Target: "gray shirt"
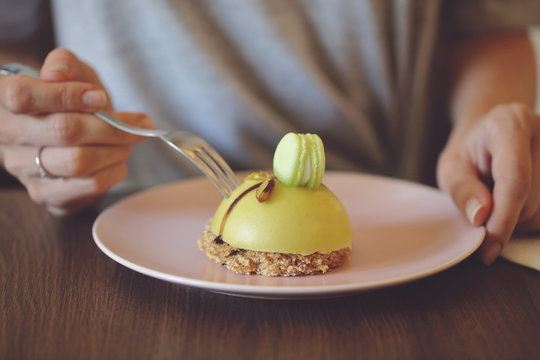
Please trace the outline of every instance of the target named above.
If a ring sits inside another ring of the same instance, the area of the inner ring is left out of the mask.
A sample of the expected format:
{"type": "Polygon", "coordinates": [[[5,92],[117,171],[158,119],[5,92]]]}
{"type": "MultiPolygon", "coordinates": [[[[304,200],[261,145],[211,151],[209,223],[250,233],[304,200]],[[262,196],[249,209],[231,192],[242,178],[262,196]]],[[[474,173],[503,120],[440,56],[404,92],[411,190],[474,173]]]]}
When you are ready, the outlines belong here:
{"type": "MultiPolygon", "coordinates": [[[[439,46],[443,37],[467,35],[473,32],[518,28],[540,22],[540,1],[521,1],[363,0],[292,0],[256,1],[237,0],[171,1],[125,0],[53,0],[53,13],[58,45],[69,48],[96,69],[110,92],[117,111],[144,111],[154,118],[157,127],[186,129],[205,137],[236,169],[271,168],[274,148],[281,137],[289,131],[318,133],[325,143],[328,168],[375,173],[414,180],[424,180],[426,172],[432,171],[438,143],[444,138],[448,123],[440,111],[436,84],[440,84],[439,46]]],[[[192,166],[157,142],[151,140],[137,146],[130,160],[130,175],[125,187],[144,187],[175,180],[197,173],[192,166]]]]}

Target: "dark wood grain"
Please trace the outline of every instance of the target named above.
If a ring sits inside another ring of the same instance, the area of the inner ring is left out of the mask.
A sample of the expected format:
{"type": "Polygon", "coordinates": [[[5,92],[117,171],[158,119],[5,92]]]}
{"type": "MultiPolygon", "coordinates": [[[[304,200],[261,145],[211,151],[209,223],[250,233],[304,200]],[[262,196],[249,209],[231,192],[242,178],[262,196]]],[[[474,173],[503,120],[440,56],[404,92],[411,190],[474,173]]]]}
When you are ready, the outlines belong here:
{"type": "Polygon", "coordinates": [[[23,190],[2,190],[0,194],[0,359],[319,359],[540,359],[540,273],[500,260],[490,268],[483,267],[474,257],[440,274],[408,284],[341,298],[293,301],[258,300],[226,296],[168,283],[139,274],[115,263],[99,251],[91,238],[91,226],[97,213],[91,211],[61,219],[55,218],[28,200],[23,190]]]}

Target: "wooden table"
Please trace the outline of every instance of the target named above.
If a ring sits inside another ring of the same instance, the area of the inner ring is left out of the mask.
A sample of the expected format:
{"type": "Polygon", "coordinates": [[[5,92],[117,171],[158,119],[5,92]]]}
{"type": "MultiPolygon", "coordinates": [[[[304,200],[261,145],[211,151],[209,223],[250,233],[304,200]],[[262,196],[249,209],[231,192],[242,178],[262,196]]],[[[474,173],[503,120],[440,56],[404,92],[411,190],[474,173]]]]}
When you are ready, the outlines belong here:
{"type": "Polygon", "coordinates": [[[473,257],[440,274],[408,284],[340,298],[290,301],[247,299],[222,295],[169,283],[142,275],[117,264],[102,253],[93,242],[90,229],[97,212],[91,211],[61,219],[53,217],[30,201],[21,189],[0,190],[0,359],[309,359],[540,359],[540,273],[500,260],[488,269],[473,257]]]}

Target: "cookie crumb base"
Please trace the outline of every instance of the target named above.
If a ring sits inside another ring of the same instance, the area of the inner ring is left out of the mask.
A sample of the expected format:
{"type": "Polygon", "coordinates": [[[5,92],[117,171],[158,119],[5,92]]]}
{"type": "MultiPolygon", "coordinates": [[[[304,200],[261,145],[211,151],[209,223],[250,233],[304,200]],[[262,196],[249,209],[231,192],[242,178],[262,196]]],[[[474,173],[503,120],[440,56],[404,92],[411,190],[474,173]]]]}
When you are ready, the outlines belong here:
{"type": "Polygon", "coordinates": [[[343,265],[350,257],[350,249],[348,248],[337,250],[327,254],[316,253],[308,255],[290,254],[249,250],[236,248],[231,246],[225,242],[219,241],[214,241],[217,236],[210,229],[210,222],[208,222],[197,243],[200,249],[204,251],[208,257],[217,263],[225,266],[230,270],[237,273],[248,274],[255,274],[267,276],[297,276],[319,274],[325,273],[343,265]]]}

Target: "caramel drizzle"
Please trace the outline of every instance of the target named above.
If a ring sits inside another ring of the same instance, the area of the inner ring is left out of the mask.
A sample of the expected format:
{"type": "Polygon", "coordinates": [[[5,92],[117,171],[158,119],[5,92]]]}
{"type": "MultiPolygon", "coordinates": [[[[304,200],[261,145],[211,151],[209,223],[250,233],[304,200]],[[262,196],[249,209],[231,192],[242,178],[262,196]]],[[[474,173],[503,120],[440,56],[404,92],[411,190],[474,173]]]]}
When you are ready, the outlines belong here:
{"type": "Polygon", "coordinates": [[[221,237],[223,233],[225,223],[231,212],[235,206],[236,206],[240,199],[250,192],[258,188],[263,182],[260,182],[248,188],[244,191],[232,202],[227,210],[224,215],[223,219],[221,223],[219,234],[219,237],[221,237]]]}

